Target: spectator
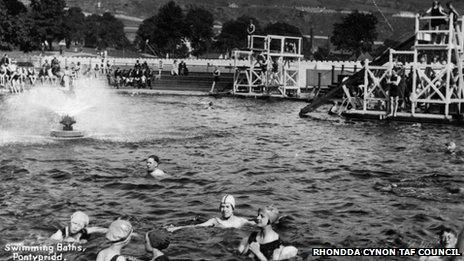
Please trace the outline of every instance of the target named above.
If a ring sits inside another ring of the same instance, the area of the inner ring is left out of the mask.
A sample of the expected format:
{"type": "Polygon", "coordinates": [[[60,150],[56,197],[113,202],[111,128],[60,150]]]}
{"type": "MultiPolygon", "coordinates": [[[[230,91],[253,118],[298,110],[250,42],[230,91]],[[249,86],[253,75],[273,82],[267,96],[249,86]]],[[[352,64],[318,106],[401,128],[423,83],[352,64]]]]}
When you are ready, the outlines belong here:
{"type": "Polygon", "coordinates": [[[177,60],[174,60],[172,66],[171,71],[171,75],[173,75],[174,76],[179,74],[178,71],[178,67],[177,60]]]}
{"type": "Polygon", "coordinates": [[[185,62],[184,61],[182,67],[183,75],[186,76],[187,76],[189,72],[187,66],[185,62]]]}
{"type": "Polygon", "coordinates": [[[9,59],[7,54],[4,54],[4,55],[0,61],[0,65],[6,64],[4,65],[8,66],[10,63],[10,59],[9,59]]]}
{"type": "Polygon", "coordinates": [[[116,88],[119,89],[121,82],[121,71],[119,67],[118,66],[114,72],[114,76],[116,88]]]}
{"type": "MultiPolygon", "coordinates": [[[[444,10],[440,3],[437,1],[433,1],[433,3],[432,7],[428,9],[424,14],[429,15],[433,17],[447,16],[447,15],[444,10]]],[[[446,20],[433,18],[430,23],[432,31],[433,30],[439,30],[441,26],[446,24],[446,20]]],[[[442,38],[442,37],[435,33],[433,34],[432,35],[432,43],[433,43],[437,44],[441,42],[442,38]]]]}
{"type": "Polygon", "coordinates": [[[160,58],[158,65],[158,77],[156,77],[160,79],[161,77],[162,72],[163,68],[163,62],[160,58]]]}
{"type": "Polygon", "coordinates": [[[152,72],[151,70],[148,66],[147,64],[147,67],[144,73],[145,79],[146,77],[146,82],[147,86],[151,89],[152,76],[152,72]]]}
{"type": "Polygon", "coordinates": [[[390,114],[386,116],[391,116],[396,117],[398,107],[399,93],[400,92],[399,88],[399,84],[401,80],[401,76],[398,75],[398,71],[399,69],[400,68],[396,67],[392,69],[392,74],[389,81],[390,81],[390,88],[389,92],[390,102],[390,114]]]}
{"type": "Polygon", "coordinates": [[[136,62],[134,66],[134,69],[138,69],[141,68],[141,64],[140,64],[139,60],[136,60],[136,62]]]}
{"type": "Polygon", "coordinates": [[[183,61],[181,61],[178,66],[178,73],[180,76],[184,75],[183,68],[184,68],[183,65],[183,61]]]}
{"type": "Polygon", "coordinates": [[[213,82],[211,88],[210,93],[213,93],[215,90],[215,86],[218,81],[219,83],[220,75],[220,71],[218,67],[216,66],[215,65],[215,70],[213,72],[213,82]]]}
{"type": "Polygon", "coordinates": [[[247,45],[250,50],[251,48],[252,50],[253,46],[251,46],[251,42],[252,36],[254,33],[256,29],[255,25],[253,24],[253,20],[251,19],[250,18],[250,22],[247,28],[248,37],[247,35],[248,43],[248,45],[247,45]]]}
{"type": "Polygon", "coordinates": [[[144,61],[142,65],[142,69],[148,69],[149,66],[148,65],[146,61],[144,61]]]}

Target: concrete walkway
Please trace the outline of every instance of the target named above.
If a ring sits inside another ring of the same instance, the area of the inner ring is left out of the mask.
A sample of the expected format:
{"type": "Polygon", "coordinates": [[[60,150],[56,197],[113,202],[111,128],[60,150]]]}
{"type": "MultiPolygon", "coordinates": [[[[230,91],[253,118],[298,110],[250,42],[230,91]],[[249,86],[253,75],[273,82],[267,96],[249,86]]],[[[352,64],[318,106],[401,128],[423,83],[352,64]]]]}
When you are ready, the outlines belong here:
{"type": "Polygon", "coordinates": [[[188,96],[210,96],[209,92],[197,91],[193,91],[173,90],[163,90],[143,89],[115,89],[113,90],[117,93],[135,95],[145,94],[154,95],[161,95],[188,96]]]}

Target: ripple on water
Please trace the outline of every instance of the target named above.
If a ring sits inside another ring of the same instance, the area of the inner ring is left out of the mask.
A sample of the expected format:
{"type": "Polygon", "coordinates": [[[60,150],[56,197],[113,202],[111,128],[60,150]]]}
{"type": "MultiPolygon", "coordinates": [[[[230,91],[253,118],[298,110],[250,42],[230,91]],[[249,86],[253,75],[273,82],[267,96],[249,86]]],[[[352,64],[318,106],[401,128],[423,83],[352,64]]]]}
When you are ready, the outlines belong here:
{"type": "MultiPolygon", "coordinates": [[[[189,97],[149,96],[107,96],[113,98],[79,117],[80,129],[90,130],[91,138],[74,141],[48,141],[49,123],[41,125],[37,137],[20,136],[14,131],[0,129],[0,134],[7,133],[11,139],[5,144],[0,137],[0,223],[3,243],[5,239],[21,241],[29,235],[47,237],[57,228],[67,224],[73,211],[84,210],[91,216],[91,225],[106,226],[119,215],[130,219],[139,234],[165,224],[197,224],[218,214],[218,203],[223,194],[233,194],[237,201],[237,214],[252,218],[261,205],[276,205],[284,217],[276,228],[284,240],[298,247],[302,258],[313,260],[310,253],[312,247],[352,247],[375,246],[401,247],[412,242],[433,242],[439,224],[463,224],[462,209],[455,207],[463,202],[464,179],[460,161],[441,152],[442,145],[452,136],[458,145],[464,144],[464,131],[459,128],[436,126],[413,127],[409,124],[355,123],[329,119],[300,119],[296,115],[302,104],[287,102],[269,102],[241,99],[215,99],[215,110],[204,111],[205,99],[189,97]],[[146,179],[144,159],[151,154],[156,154],[162,158],[160,167],[171,176],[163,179],[146,179]],[[104,112],[116,113],[116,122],[104,112]]],[[[180,230],[173,234],[167,253],[175,260],[242,260],[234,251],[237,245],[253,228],[241,230],[197,229],[180,230]]],[[[86,252],[69,260],[95,260],[96,254],[105,240],[103,235],[89,241],[86,252]]],[[[128,254],[141,257],[144,253],[142,240],[135,240],[124,249],[128,254]]],[[[4,120],[7,108],[0,102],[0,120],[4,120]]],[[[347,260],[335,257],[326,260],[347,260]]],[[[45,119],[51,118],[43,111],[45,119]]]]}

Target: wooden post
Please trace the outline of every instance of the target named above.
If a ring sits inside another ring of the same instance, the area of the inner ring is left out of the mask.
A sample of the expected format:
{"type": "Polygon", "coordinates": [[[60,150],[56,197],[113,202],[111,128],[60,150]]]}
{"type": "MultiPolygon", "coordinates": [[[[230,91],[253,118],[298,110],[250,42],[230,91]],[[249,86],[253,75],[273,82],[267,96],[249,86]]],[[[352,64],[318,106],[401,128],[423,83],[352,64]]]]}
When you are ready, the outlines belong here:
{"type": "MultiPolygon", "coordinates": [[[[450,96],[451,98],[450,89],[450,80],[452,68],[451,64],[452,48],[454,31],[453,18],[453,14],[451,13],[449,21],[448,39],[447,52],[448,53],[446,69],[446,81],[445,102],[445,118],[448,118],[449,114],[450,96]]],[[[461,61],[456,61],[459,62],[461,61]]]]}
{"type": "Polygon", "coordinates": [[[336,66],[332,65],[331,78],[331,83],[334,84],[335,83],[334,80],[335,67],[336,66]]]}
{"type": "Polygon", "coordinates": [[[317,84],[319,91],[321,87],[321,74],[319,71],[318,76],[318,82],[317,84]]]}
{"type": "Polygon", "coordinates": [[[368,95],[369,77],[368,73],[369,67],[369,60],[367,59],[365,60],[364,69],[364,86],[363,103],[363,111],[366,112],[367,110],[368,95]]]}
{"type": "Polygon", "coordinates": [[[417,54],[417,49],[414,49],[414,59],[412,69],[411,71],[413,79],[412,84],[412,92],[410,97],[411,99],[411,113],[413,117],[415,115],[416,99],[416,95],[417,77],[417,58],[418,52],[417,54]]]}

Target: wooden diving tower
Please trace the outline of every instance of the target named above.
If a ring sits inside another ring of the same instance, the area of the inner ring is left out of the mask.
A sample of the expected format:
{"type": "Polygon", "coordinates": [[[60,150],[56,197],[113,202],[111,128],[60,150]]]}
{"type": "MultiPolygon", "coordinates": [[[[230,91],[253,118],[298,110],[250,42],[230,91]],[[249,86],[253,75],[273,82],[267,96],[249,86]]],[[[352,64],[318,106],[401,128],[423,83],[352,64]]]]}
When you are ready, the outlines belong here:
{"type": "MultiPolygon", "coordinates": [[[[361,75],[356,75],[359,84],[350,84],[350,79],[340,85],[344,97],[343,102],[335,109],[341,114],[349,118],[362,119],[383,119],[399,121],[426,122],[463,124],[464,83],[463,76],[464,51],[463,21],[461,16],[454,24],[452,13],[450,17],[422,16],[417,15],[415,19],[415,33],[413,45],[409,50],[397,50],[390,49],[388,53],[388,61],[381,65],[371,65],[369,61],[364,61],[364,69],[361,75]],[[400,88],[399,108],[396,116],[389,115],[390,100],[389,95],[389,87],[385,79],[391,75],[392,70],[399,71],[403,81],[400,88]],[[440,19],[448,21],[441,29],[431,30],[429,24],[433,19],[440,19]]],[[[309,112],[313,109],[306,106],[299,115],[309,112]]]]}
{"type": "Polygon", "coordinates": [[[248,50],[238,50],[234,52],[235,70],[233,88],[233,94],[239,96],[248,96],[257,97],[261,96],[282,97],[299,97],[301,93],[301,89],[300,68],[301,60],[304,56],[301,54],[302,48],[302,37],[295,37],[272,35],[251,35],[248,44],[248,50]]]}

